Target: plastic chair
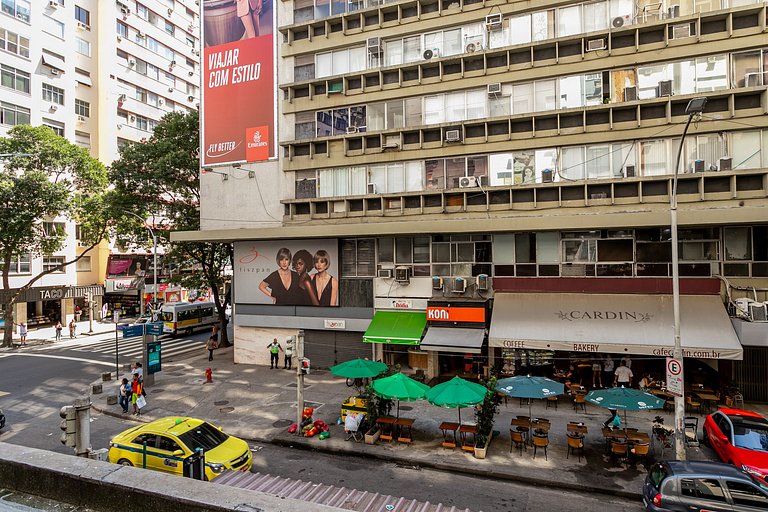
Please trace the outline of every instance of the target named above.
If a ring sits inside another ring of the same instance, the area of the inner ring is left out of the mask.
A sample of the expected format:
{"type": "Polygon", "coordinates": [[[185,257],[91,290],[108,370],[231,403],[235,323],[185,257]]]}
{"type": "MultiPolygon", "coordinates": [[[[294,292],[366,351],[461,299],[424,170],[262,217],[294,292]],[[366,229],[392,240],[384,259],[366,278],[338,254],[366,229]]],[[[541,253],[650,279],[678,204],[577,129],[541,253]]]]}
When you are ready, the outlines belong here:
{"type": "Polygon", "coordinates": [[[551,396],[546,399],[546,407],[544,408],[548,409],[551,405],[554,406],[555,410],[557,410],[558,404],[558,397],[556,396],[551,396]]]}
{"type": "Polygon", "coordinates": [[[613,440],[611,443],[611,453],[614,459],[620,462],[626,459],[628,454],[628,446],[626,442],[620,442],[613,440]]]}
{"type": "Polygon", "coordinates": [[[581,394],[576,394],[573,401],[574,405],[574,409],[576,412],[580,406],[585,413],[586,411],[586,402],[585,395],[581,394]]]}
{"type": "Polygon", "coordinates": [[[569,457],[570,453],[574,452],[578,454],[578,458],[579,462],[581,457],[583,453],[584,445],[584,437],[580,435],[568,435],[567,438],[568,449],[567,452],[567,458],[569,457]]]}
{"type": "Polygon", "coordinates": [[[698,429],[698,417],[685,417],[683,422],[684,428],[684,436],[686,445],[692,447],[699,447],[699,442],[697,437],[698,429]]]}
{"type": "Polygon", "coordinates": [[[534,452],[533,457],[535,460],[537,450],[540,446],[544,449],[545,455],[545,460],[547,460],[547,449],[549,442],[548,435],[534,435],[533,440],[534,452]]]}
{"type": "Polygon", "coordinates": [[[357,442],[363,441],[363,434],[359,428],[366,414],[360,414],[350,413],[346,415],[344,426],[347,436],[345,440],[348,441],[351,439],[357,442]]]}
{"type": "Polygon", "coordinates": [[[526,442],[522,432],[515,430],[510,429],[510,437],[511,441],[510,448],[511,453],[514,448],[519,448],[520,454],[521,455],[524,448],[527,452],[526,442]]]}
{"type": "Polygon", "coordinates": [[[647,459],[650,449],[650,443],[637,443],[631,448],[630,452],[635,460],[639,460],[640,458],[647,459]]]}

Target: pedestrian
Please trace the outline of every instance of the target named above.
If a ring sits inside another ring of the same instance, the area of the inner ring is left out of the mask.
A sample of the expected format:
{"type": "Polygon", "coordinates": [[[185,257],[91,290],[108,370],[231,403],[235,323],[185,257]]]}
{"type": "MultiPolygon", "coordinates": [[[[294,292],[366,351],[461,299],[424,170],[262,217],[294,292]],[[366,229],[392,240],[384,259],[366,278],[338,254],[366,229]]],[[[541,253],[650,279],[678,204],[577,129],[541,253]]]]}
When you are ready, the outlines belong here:
{"type": "Polygon", "coordinates": [[[73,318],[69,323],[68,325],[70,338],[72,339],[76,337],[76,324],[73,318]]]}
{"type": "Polygon", "coordinates": [[[598,359],[594,359],[592,362],[592,373],[593,371],[592,380],[592,388],[603,388],[602,377],[602,365],[598,359]]]}
{"type": "Polygon", "coordinates": [[[625,364],[627,368],[631,370],[632,362],[631,357],[628,355],[626,355],[622,357],[621,360],[625,364]]]}
{"type": "Polygon", "coordinates": [[[606,421],[603,424],[604,427],[619,428],[621,425],[620,417],[619,417],[617,409],[609,409],[610,414],[611,412],[611,417],[606,421]]]}
{"type": "Polygon", "coordinates": [[[213,339],[217,342],[219,341],[218,334],[218,327],[215,323],[212,328],[211,337],[213,339]]]}
{"type": "Polygon", "coordinates": [[[277,369],[279,366],[279,352],[283,350],[281,346],[278,342],[277,338],[274,338],[272,343],[267,346],[270,352],[270,369],[277,369]]]}
{"type": "Polygon", "coordinates": [[[139,373],[133,373],[133,379],[131,383],[131,402],[133,406],[133,415],[140,415],[140,410],[137,406],[137,401],[140,396],[142,396],[143,386],[139,379],[139,373]]]}
{"type": "Polygon", "coordinates": [[[121,406],[123,414],[127,414],[129,410],[128,406],[130,402],[132,393],[132,387],[127,378],[123,378],[121,384],[119,388],[119,405],[121,406]]]}
{"type": "Polygon", "coordinates": [[[286,342],[286,347],[284,351],[284,369],[292,369],[292,356],[293,352],[294,344],[293,340],[289,338],[286,342]]]}
{"type": "Polygon", "coordinates": [[[614,361],[610,355],[606,353],[603,365],[603,372],[604,370],[603,380],[607,386],[611,386],[614,381],[614,361]]]}
{"type": "Polygon", "coordinates": [[[22,322],[19,326],[19,333],[21,344],[22,347],[26,346],[26,342],[28,331],[26,322],[22,322]]]}
{"type": "Polygon", "coordinates": [[[206,350],[207,348],[209,354],[208,359],[208,361],[213,361],[213,351],[218,348],[218,343],[216,339],[215,340],[214,335],[211,335],[207,341],[206,344],[206,350]]]}
{"type": "Polygon", "coordinates": [[[618,367],[615,372],[615,381],[614,383],[616,386],[630,388],[633,375],[632,371],[627,367],[625,361],[621,360],[619,368],[618,367]]]}
{"type": "Polygon", "coordinates": [[[63,327],[60,321],[56,324],[55,328],[56,336],[55,340],[57,341],[61,341],[62,337],[62,333],[63,327]]]}

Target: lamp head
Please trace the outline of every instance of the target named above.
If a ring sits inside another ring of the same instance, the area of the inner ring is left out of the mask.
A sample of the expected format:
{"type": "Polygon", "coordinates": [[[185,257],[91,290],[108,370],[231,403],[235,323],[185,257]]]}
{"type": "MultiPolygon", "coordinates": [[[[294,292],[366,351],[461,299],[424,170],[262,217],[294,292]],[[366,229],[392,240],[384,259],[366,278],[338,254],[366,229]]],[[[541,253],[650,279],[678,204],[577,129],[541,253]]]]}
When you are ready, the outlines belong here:
{"type": "Polygon", "coordinates": [[[685,110],[685,115],[690,115],[699,114],[703,112],[707,101],[707,97],[698,97],[690,100],[685,110]]]}

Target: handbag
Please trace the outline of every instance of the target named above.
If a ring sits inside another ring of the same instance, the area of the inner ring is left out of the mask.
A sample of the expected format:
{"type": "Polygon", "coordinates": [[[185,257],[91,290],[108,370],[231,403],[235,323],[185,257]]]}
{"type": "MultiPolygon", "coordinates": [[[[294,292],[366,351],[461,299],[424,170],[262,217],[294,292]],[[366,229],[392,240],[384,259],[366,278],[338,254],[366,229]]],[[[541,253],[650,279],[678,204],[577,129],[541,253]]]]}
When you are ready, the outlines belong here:
{"type": "Polygon", "coordinates": [[[140,409],[144,408],[146,405],[146,401],[145,397],[140,395],[137,399],[136,402],[136,406],[140,409]]]}

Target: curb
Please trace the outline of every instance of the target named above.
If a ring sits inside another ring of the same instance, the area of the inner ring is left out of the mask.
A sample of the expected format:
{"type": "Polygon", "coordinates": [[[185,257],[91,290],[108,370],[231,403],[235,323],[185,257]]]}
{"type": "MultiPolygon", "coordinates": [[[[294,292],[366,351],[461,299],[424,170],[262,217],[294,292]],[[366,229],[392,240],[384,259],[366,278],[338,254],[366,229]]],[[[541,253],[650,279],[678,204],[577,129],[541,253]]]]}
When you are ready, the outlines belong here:
{"type": "MultiPolygon", "coordinates": [[[[584,485],[529,477],[525,476],[497,473],[492,470],[485,470],[474,468],[464,468],[449,464],[424,461],[415,462],[406,458],[376,453],[363,453],[355,451],[322,445],[315,445],[302,441],[303,437],[297,437],[293,439],[287,439],[276,437],[271,439],[242,437],[246,442],[265,444],[271,444],[277,446],[320,452],[328,454],[367,459],[373,459],[426,468],[448,473],[452,473],[496,479],[496,480],[522,483],[540,487],[580,492],[588,491],[594,493],[627,499],[636,500],[642,498],[642,492],[635,493],[621,490],[597,489],[584,485]]],[[[145,418],[125,415],[106,410],[100,406],[92,403],[92,408],[97,411],[108,416],[133,421],[139,423],[148,423],[153,420],[145,418]]]]}

